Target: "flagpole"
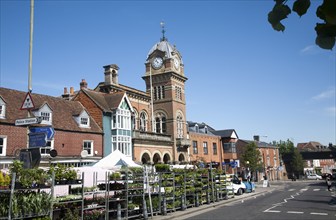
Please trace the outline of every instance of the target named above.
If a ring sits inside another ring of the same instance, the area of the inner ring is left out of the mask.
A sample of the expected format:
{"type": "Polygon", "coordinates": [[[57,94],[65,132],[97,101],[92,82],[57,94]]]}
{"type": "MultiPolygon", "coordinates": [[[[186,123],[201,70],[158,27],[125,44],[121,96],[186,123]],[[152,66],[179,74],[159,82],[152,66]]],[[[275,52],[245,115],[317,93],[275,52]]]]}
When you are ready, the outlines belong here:
{"type": "Polygon", "coordinates": [[[33,32],[34,14],[34,0],[31,0],[30,15],[30,33],[29,50],[29,59],[28,76],[28,92],[32,92],[32,58],[33,40],[33,32]]]}

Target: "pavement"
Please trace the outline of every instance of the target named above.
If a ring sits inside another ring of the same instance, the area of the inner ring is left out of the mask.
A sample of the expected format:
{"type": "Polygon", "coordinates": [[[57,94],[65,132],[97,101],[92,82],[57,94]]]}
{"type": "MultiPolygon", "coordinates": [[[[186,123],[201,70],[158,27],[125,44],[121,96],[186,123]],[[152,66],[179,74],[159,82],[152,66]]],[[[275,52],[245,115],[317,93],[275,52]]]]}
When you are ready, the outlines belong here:
{"type": "MultiPolygon", "coordinates": [[[[263,187],[262,183],[256,183],[256,187],[255,192],[249,193],[245,193],[241,195],[235,195],[234,198],[229,197],[229,199],[225,200],[221,200],[221,201],[208,204],[204,204],[199,206],[200,207],[195,207],[187,208],[187,209],[183,211],[179,210],[172,212],[168,212],[167,215],[155,215],[152,217],[149,213],[148,218],[150,220],[175,220],[182,219],[188,215],[191,214],[195,215],[200,214],[207,211],[207,209],[213,208],[217,208],[226,204],[235,202],[237,201],[251,198],[271,192],[282,187],[284,187],[286,182],[293,182],[291,181],[271,181],[269,186],[267,187],[263,187]]],[[[335,187],[332,188],[333,190],[331,194],[331,199],[329,203],[331,205],[336,205],[336,182],[334,182],[335,187]]]]}

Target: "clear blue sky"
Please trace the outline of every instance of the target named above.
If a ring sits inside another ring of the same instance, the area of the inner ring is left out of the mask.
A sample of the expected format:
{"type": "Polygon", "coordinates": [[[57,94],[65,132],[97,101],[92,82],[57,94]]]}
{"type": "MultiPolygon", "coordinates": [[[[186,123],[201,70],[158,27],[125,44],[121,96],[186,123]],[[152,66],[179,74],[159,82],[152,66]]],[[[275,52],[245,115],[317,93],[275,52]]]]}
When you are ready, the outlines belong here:
{"type": "MultiPolygon", "coordinates": [[[[335,49],[331,51],[323,50],[315,46],[315,24],[321,21],[315,16],[316,6],[322,1],[314,1],[308,13],[300,18],[294,12],[283,23],[287,26],[284,33],[274,31],[267,20],[267,14],[273,8],[274,0],[236,1],[87,1],[83,0],[63,1],[35,0],[33,56],[32,79],[33,93],[45,94],[55,96],[62,95],[64,87],[73,87],[78,90],[81,79],[85,79],[91,89],[104,80],[103,65],[116,64],[120,67],[119,74],[119,83],[145,91],[145,84],[141,77],[145,74],[144,64],[150,49],[161,37],[160,21],[164,21],[166,25],[166,37],[181,52],[185,66],[185,73],[188,78],[186,85],[187,120],[204,122],[216,129],[235,129],[240,139],[252,139],[254,135],[262,135],[261,140],[268,142],[291,139],[295,144],[302,142],[317,141],[326,146],[329,142],[336,143],[335,106],[335,49]]],[[[23,91],[28,91],[29,32],[30,12],[30,1],[1,0],[1,59],[0,86],[23,91]]]]}

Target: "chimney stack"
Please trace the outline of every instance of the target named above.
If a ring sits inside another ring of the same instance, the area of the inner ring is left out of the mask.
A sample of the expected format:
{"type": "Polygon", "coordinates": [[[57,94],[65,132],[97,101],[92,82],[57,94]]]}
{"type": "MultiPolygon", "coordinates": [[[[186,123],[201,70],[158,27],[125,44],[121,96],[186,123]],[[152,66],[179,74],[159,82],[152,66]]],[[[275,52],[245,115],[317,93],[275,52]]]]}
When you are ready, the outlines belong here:
{"type": "Polygon", "coordinates": [[[87,88],[87,84],[88,85],[86,81],[84,80],[86,79],[82,79],[81,83],[80,84],[80,89],[82,89],[87,88]]]}
{"type": "Polygon", "coordinates": [[[70,95],[73,95],[74,93],[74,87],[70,87],[70,95]]]}
{"type": "Polygon", "coordinates": [[[103,66],[104,70],[105,80],[105,85],[111,85],[113,84],[118,85],[118,72],[119,68],[116,64],[113,64],[109,65],[103,66]]]}
{"type": "Polygon", "coordinates": [[[253,137],[254,141],[259,142],[260,140],[260,136],[258,135],[254,135],[253,137]]]}

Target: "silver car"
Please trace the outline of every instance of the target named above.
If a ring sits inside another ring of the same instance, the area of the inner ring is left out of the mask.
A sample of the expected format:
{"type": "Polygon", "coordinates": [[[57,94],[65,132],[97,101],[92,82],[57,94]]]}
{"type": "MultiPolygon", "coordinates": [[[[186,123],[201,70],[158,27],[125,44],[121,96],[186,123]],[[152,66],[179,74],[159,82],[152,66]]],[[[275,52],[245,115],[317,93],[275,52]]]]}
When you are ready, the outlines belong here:
{"type": "Polygon", "coordinates": [[[317,174],[308,174],[307,177],[307,179],[314,180],[322,180],[322,176],[321,176],[317,174]]]}

